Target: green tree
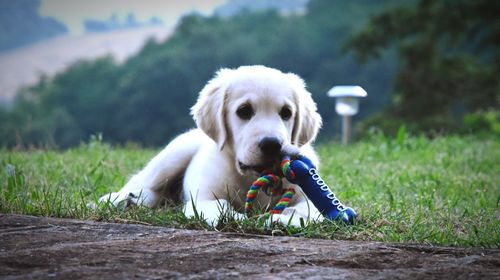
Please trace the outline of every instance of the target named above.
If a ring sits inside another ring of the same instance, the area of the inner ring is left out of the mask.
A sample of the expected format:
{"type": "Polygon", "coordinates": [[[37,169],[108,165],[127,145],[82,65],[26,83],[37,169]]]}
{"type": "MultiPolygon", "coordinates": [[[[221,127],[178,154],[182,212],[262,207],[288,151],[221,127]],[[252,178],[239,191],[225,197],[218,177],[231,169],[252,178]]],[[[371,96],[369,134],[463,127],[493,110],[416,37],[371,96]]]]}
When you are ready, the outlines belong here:
{"type": "Polygon", "coordinates": [[[363,30],[354,35],[345,47],[353,50],[362,61],[378,57],[383,50],[395,46],[401,61],[396,78],[394,93],[394,105],[390,113],[407,121],[418,123],[425,128],[442,128],[443,120],[449,124],[462,117],[465,112],[491,107],[498,108],[500,89],[500,18],[500,2],[492,0],[476,0],[472,1],[462,0],[421,0],[412,5],[397,7],[385,11],[373,17],[363,30]]]}
{"type": "Polygon", "coordinates": [[[363,66],[356,62],[353,55],[342,56],[341,47],[347,36],[362,26],[371,14],[401,1],[394,0],[374,1],[310,0],[307,14],[282,16],[273,10],[256,13],[243,12],[230,18],[190,15],[183,18],[172,36],[164,43],[148,42],[142,50],[123,64],[117,65],[109,58],[81,62],[53,78],[48,78],[21,94],[9,112],[0,115],[3,130],[0,141],[4,146],[52,143],[60,147],[67,147],[88,139],[89,135],[101,132],[106,141],[121,143],[129,141],[139,142],[149,146],[163,145],[172,137],[194,126],[189,110],[196,100],[198,93],[218,69],[225,67],[233,68],[242,65],[261,64],[298,74],[305,79],[319,106],[319,110],[326,122],[322,135],[332,136],[337,120],[333,107],[333,101],[325,95],[330,87],[337,84],[360,84],[371,93],[363,103],[362,114],[374,113],[387,103],[395,65],[394,57],[389,50],[382,59],[363,66]]]}
{"type": "Polygon", "coordinates": [[[53,79],[44,78],[36,85],[23,91],[17,96],[12,108],[4,118],[1,125],[6,127],[1,132],[4,138],[3,143],[9,146],[34,144],[40,146],[47,144],[54,145],[64,148],[77,144],[90,135],[98,133],[111,134],[115,128],[111,118],[121,109],[116,106],[115,91],[118,84],[117,79],[120,75],[120,70],[110,57],[105,57],[92,62],[80,62],[72,66],[66,72],[56,75],[53,79]]]}

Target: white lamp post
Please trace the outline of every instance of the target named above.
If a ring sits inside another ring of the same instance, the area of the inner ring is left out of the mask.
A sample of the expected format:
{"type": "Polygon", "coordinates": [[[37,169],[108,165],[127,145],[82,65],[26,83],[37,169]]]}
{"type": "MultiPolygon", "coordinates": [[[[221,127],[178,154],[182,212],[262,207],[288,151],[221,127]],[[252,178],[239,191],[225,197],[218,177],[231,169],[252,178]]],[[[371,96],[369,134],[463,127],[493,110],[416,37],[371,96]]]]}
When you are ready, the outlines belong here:
{"type": "Polygon", "coordinates": [[[336,98],[336,104],[335,108],[337,113],[342,116],[342,143],[346,144],[350,142],[351,134],[352,116],[358,113],[359,105],[359,99],[367,96],[367,92],[363,88],[359,86],[335,86],[328,91],[328,96],[336,98]]]}

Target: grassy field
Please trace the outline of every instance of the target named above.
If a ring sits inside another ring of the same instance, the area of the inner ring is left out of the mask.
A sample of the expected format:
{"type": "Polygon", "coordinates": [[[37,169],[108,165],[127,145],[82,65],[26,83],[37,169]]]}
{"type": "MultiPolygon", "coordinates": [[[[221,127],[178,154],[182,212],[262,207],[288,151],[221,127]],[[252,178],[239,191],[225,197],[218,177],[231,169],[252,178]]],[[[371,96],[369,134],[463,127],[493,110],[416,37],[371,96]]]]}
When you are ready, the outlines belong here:
{"type": "MultiPolygon", "coordinates": [[[[304,228],[292,228],[280,226],[266,228],[260,221],[248,220],[239,223],[229,217],[214,230],[354,240],[371,240],[393,242],[415,242],[438,245],[500,247],[500,141],[496,138],[485,138],[449,136],[436,138],[432,140],[422,137],[409,137],[403,132],[391,139],[379,136],[345,147],[332,143],[319,145],[318,149],[322,159],[321,174],[343,203],[356,209],[360,217],[354,227],[330,222],[315,223],[304,228]]],[[[102,205],[97,209],[87,208],[88,203],[95,202],[100,195],[117,190],[123,185],[130,174],[143,166],[158,151],[133,147],[114,148],[95,140],[76,148],[65,151],[0,151],[0,212],[120,222],[142,223],[199,229],[210,229],[204,222],[196,219],[188,219],[177,209],[148,209],[137,207],[124,212],[102,205]]]]}

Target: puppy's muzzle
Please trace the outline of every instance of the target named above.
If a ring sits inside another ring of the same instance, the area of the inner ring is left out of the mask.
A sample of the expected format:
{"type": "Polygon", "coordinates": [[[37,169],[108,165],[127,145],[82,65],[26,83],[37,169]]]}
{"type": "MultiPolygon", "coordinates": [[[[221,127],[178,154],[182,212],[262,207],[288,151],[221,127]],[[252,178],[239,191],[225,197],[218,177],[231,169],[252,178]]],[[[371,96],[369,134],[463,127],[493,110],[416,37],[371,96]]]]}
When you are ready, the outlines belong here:
{"type": "Polygon", "coordinates": [[[263,156],[267,159],[275,159],[279,157],[281,153],[282,146],[283,140],[280,139],[276,137],[264,137],[259,141],[258,146],[259,147],[261,151],[263,156]]]}

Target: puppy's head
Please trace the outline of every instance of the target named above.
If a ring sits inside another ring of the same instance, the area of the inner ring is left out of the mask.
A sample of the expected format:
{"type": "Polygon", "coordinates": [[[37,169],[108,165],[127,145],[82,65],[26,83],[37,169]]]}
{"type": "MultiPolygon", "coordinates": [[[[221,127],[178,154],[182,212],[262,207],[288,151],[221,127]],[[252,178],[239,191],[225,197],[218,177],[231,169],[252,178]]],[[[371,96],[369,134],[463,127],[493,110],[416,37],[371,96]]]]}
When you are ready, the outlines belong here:
{"type": "Polygon", "coordinates": [[[208,82],[201,92],[197,102],[192,108],[192,114],[199,128],[215,141],[220,149],[228,151],[234,158],[237,170],[241,173],[249,171],[259,171],[273,165],[281,159],[283,148],[292,145],[299,147],[314,140],[321,125],[321,118],[317,111],[316,106],[302,80],[294,74],[286,74],[274,69],[261,66],[244,66],[237,69],[223,69],[217,72],[215,78],[208,82]]]}

